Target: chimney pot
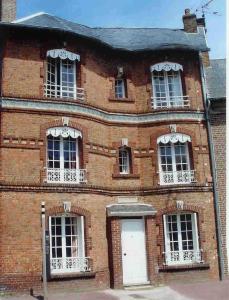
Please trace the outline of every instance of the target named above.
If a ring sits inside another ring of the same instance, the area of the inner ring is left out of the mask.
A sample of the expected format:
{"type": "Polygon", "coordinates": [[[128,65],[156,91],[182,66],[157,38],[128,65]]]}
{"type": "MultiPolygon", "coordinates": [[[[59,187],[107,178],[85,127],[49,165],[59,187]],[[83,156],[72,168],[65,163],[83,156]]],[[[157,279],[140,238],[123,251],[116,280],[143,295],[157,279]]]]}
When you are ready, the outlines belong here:
{"type": "Polygon", "coordinates": [[[185,10],[185,15],[190,15],[190,10],[191,9],[187,8],[185,10]]]}

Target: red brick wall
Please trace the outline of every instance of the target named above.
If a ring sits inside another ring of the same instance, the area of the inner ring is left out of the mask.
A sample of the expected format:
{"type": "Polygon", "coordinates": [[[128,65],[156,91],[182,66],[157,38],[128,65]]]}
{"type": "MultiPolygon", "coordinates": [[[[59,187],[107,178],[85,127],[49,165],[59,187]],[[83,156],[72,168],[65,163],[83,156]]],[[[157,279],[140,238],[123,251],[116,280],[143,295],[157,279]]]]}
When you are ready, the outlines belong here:
{"type": "MultiPolygon", "coordinates": [[[[109,110],[131,112],[143,112],[150,111],[150,99],[153,94],[151,80],[150,66],[156,63],[167,60],[174,61],[183,65],[184,71],[181,73],[185,84],[185,94],[189,96],[191,109],[198,109],[203,110],[203,106],[201,94],[201,86],[199,73],[197,56],[193,54],[168,52],[162,55],[154,54],[149,54],[143,57],[132,54],[124,57],[101,49],[88,49],[81,41],[77,48],[69,44],[67,49],[81,55],[81,61],[77,69],[78,76],[82,77],[81,86],[86,90],[86,103],[92,105],[109,110]],[[122,65],[125,73],[128,78],[128,87],[131,101],[108,101],[114,92],[114,78],[117,74],[117,65],[122,65]]],[[[4,96],[36,98],[43,97],[43,87],[45,78],[46,52],[47,49],[52,49],[58,46],[51,42],[44,50],[38,41],[28,40],[24,37],[24,40],[20,42],[13,38],[8,41],[5,51],[3,63],[4,71],[2,88],[4,96]]]]}
{"type": "MultiPolygon", "coordinates": [[[[166,120],[147,124],[132,124],[108,122],[80,114],[49,111],[3,108],[1,112],[0,177],[1,190],[0,229],[1,240],[0,247],[0,269],[2,285],[11,288],[22,288],[23,280],[25,288],[39,285],[41,274],[41,238],[40,205],[42,201],[46,202],[47,211],[52,211],[63,205],[63,201],[71,201],[73,207],[86,210],[90,215],[91,223],[86,227],[87,239],[87,250],[93,261],[94,277],[86,280],[71,280],[64,282],[70,286],[75,284],[84,286],[87,282],[91,286],[105,287],[110,285],[110,270],[114,286],[122,287],[122,266],[120,256],[120,219],[112,219],[109,225],[106,215],[106,206],[117,202],[117,195],[139,196],[139,201],[150,204],[159,211],[175,205],[176,200],[183,200],[186,205],[197,206],[203,211],[204,220],[201,227],[201,236],[208,237],[202,239],[201,246],[207,254],[206,260],[211,269],[198,271],[204,279],[218,277],[217,256],[215,238],[214,215],[208,145],[205,122],[181,120],[170,121],[166,120]],[[83,132],[83,166],[87,169],[88,183],[80,186],[59,185],[55,187],[44,182],[46,161],[46,128],[61,124],[63,117],[69,117],[69,124],[83,132]],[[158,154],[156,141],[158,136],[170,132],[169,127],[171,123],[177,125],[177,132],[185,133],[191,136],[192,141],[191,145],[194,167],[196,171],[197,183],[193,185],[162,187],[158,184],[158,154]],[[122,138],[128,138],[132,153],[133,173],[138,176],[127,178],[113,178],[112,176],[117,170],[117,152],[122,138]],[[108,260],[112,254],[112,260],[108,260]]],[[[88,48],[85,42],[79,43],[75,40],[77,47],[69,43],[67,48],[81,55],[80,78],[81,86],[85,88],[87,99],[85,104],[91,107],[99,107],[109,111],[138,112],[157,112],[148,108],[152,91],[151,84],[150,65],[167,60],[181,63],[184,67],[184,79],[187,93],[190,97],[192,110],[203,110],[200,81],[197,58],[194,54],[173,52],[160,54],[134,55],[121,55],[98,47],[88,48]],[[117,65],[123,65],[128,82],[132,101],[123,103],[110,100],[117,65]]],[[[23,40],[13,36],[7,41],[3,60],[3,96],[38,100],[43,97],[44,72],[45,64],[44,55],[47,49],[62,47],[50,39],[49,45],[41,40],[26,39],[26,34],[23,40]]],[[[150,282],[165,282],[171,279],[170,273],[160,273],[158,264],[163,248],[163,243],[159,244],[158,239],[161,229],[155,218],[146,218],[148,266],[150,282]]],[[[184,271],[187,280],[192,280],[194,271],[184,271]]],[[[49,283],[53,285],[64,286],[63,281],[49,283]]],[[[179,278],[180,274],[174,272],[173,278],[179,278]]]]}
{"type": "Polygon", "coordinates": [[[224,264],[224,274],[228,274],[227,250],[226,249],[226,166],[225,162],[226,154],[226,112],[218,113],[217,114],[217,110],[211,113],[210,118],[211,125],[211,129],[213,140],[215,155],[216,172],[217,178],[217,188],[219,195],[219,202],[220,216],[221,228],[222,248],[224,264]]]}

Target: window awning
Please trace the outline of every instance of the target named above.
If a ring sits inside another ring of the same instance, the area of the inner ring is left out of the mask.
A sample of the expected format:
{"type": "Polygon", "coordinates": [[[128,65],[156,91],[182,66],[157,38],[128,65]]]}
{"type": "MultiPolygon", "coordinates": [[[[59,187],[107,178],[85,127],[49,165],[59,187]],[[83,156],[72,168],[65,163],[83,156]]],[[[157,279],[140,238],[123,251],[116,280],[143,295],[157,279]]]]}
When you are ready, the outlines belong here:
{"type": "Polygon", "coordinates": [[[115,204],[107,206],[107,215],[110,217],[117,216],[121,217],[136,216],[140,216],[155,215],[157,211],[151,206],[153,205],[136,203],[134,204],[115,204]]]}
{"type": "Polygon", "coordinates": [[[47,137],[48,135],[52,135],[54,137],[62,136],[64,138],[69,137],[69,136],[76,139],[76,138],[81,137],[82,139],[82,133],[76,129],[69,127],[55,127],[48,129],[46,133],[47,137]]]}
{"type": "Polygon", "coordinates": [[[161,143],[166,144],[170,142],[173,143],[181,142],[179,143],[191,142],[191,137],[188,135],[180,133],[171,133],[169,134],[163,135],[157,138],[157,144],[161,143]]]}
{"type": "Polygon", "coordinates": [[[183,66],[177,63],[171,62],[166,61],[166,62],[159,63],[155,64],[150,67],[151,72],[156,71],[161,71],[163,70],[167,72],[168,71],[172,70],[177,71],[182,70],[183,72],[183,66]]]}
{"type": "Polygon", "coordinates": [[[58,57],[63,60],[68,59],[72,61],[78,60],[79,62],[80,60],[80,55],[78,54],[73,53],[64,49],[53,49],[48,51],[47,52],[47,57],[57,58],[58,57]]]}

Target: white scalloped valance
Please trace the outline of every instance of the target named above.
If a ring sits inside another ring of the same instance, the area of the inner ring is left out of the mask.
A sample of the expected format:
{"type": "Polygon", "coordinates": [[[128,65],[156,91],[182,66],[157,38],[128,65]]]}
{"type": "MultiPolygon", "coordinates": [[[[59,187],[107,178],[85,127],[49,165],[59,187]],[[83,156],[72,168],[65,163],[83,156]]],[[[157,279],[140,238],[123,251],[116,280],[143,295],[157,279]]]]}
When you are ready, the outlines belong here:
{"type": "Polygon", "coordinates": [[[163,71],[161,70],[168,71],[172,70],[177,71],[182,70],[183,72],[183,66],[177,63],[171,62],[165,61],[167,62],[164,62],[152,65],[150,68],[151,72],[156,71],[163,71]]]}
{"type": "Polygon", "coordinates": [[[79,62],[80,60],[80,55],[73,53],[64,49],[55,49],[47,51],[47,57],[57,58],[58,57],[63,60],[68,59],[72,61],[78,60],[79,62]]]}
{"type": "Polygon", "coordinates": [[[179,143],[191,142],[191,137],[188,135],[180,133],[171,133],[169,134],[163,135],[157,138],[157,144],[161,143],[166,144],[170,142],[173,143],[181,142],[179,143]]]}
{"type": "Polygon", "coordinates": [[[54,127],[49,129],[48,129],[46,133],[47,137],[48,135],[52,135],[54,137],[62,136],[64,138],[69,137],[69,136],[76,139],[76,138],[81,137],[82,139],[82,133],[79,131],[73,128],[69,127],[54,127]]]}

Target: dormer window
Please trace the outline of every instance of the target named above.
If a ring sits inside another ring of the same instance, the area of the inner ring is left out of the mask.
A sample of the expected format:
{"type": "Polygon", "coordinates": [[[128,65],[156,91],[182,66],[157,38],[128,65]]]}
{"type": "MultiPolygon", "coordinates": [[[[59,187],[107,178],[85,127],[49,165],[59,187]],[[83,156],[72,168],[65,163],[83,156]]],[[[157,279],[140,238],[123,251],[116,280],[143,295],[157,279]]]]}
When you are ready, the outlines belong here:
{"type": "Polygon", "coordinates": [[[177,63],[166,62],[155,64],[155,65],[151,66],[152,79],[153,95],[151,103],[153,109],[162,108],[185,107],[189,107],[189,103],[188,96],[184,96],[183,93],[181,78],[181,72],[183,71],[183,67],[177,63]]]}
{"type": "Polygon", "coordinates": [[[80,59],[79,55],[73,53],[62,49],[54,49],[56,50],[51,50],[47,52],[47,65],[46,74],[45,95],[46,97],[55,98],[60,98],[73,99],[84,100],[84,93],[83,89],[77,87],[77,63],[80,59]]]}

